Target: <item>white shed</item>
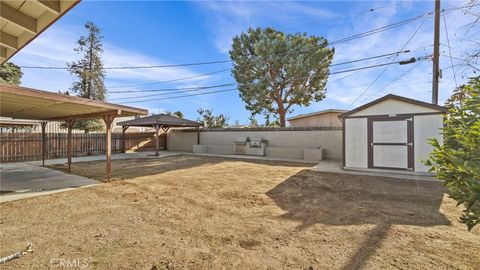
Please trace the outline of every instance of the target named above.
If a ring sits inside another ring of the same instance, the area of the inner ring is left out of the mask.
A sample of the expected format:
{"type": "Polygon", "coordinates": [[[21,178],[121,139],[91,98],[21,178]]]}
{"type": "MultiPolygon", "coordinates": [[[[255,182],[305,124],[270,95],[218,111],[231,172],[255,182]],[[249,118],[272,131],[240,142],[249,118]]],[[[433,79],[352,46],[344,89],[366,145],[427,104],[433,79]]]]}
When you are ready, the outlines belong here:
{"type": "Polygon", "coordinates": [[[343,168],[372,169],[389,169],[422,172],[427,172],[429,168],[420,161],[426,158],[433,148],[427,141],[431,138],[441,139],[441,129],[443,125],[443,117],[447,110],[445,107],[395,95],[390,94],[338,116],[343,121],[343,168]]]}

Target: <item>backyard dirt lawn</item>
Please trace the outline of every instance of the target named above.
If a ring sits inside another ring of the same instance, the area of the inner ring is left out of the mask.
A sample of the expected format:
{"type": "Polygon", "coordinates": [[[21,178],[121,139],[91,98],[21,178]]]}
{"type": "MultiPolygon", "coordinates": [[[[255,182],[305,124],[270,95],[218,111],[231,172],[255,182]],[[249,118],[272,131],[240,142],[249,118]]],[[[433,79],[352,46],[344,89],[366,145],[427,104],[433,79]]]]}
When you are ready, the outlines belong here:
{"type": "MultiPolygon", "coordinates": [[[[87,269],[309,269],[480,269],[480,227],[468,232],[464,225],[457,222],[461,209],[446,195],[440,183],[387,178],[311,172],[306,164],[295,163],[238,160],[184,155],[170,158],[119,160],[113,160],[113,181],[96,186],[52,195],[0,204],[0,257],[25,248],[27,243],[33,243],[34,251],[4,265],[3,269],[32,269],[59,268],[61,262],[77,263],[87,269]]],[[[73,163],[72,173],[101,180],[104,176],[104,162],[73,163]]]]}

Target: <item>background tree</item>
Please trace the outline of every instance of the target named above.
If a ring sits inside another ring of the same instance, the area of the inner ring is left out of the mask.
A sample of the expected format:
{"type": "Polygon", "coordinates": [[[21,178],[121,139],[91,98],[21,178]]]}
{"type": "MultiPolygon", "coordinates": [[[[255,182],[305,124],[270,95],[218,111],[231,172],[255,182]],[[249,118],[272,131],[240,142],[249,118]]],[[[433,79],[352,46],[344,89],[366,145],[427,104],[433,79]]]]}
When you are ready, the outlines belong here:
{"type": "Polygon", "coordinates": [[[334,50],[327,47],[327,42],[323,37],[308,36],[304,33],[288,34],[269,28],[249,28],[247,32],[234,37],[230,56],[234,63],[232,74],[237,81],[241,99],[246,103],[246,108],[254,115],[260,114],[273,116],[279,119],[280,126],[284,127],[286,113],[292,111],[292,105],[309,106],[312,101],[321,101],[325,96],[325,87],[329,72],[329,66],[333,58],[334,50]]]}
{"type": "Polygon", "coordinates": [[[196,111],[200,114],[201,117],[197,119],[197,121],[203,123],[204,126],[208,128],[220,128],[228,126],[229,117],[222,114],[216,115],[213,114],[213,110],[209,109],[204,109],[200,108],[196,111]]]}
{"type": "Polygon", "coordinates": [[[431,171],[437,173],[437,178],[441,179],[448,188],[450,197],[456,200],[459,206],[461,204],[466,207],[460,218],[460,222],[465,223],[469,230],[480,223],[480,77],[470,79],[468,85],[463,85],[456,89],[454,93],[447,103],[449,110],[444,122],[443,135],[443,144],[437,140],[431,140],[434,150],[425,163],[432,166],[431,171]]]}
{"type": "Polygon", "coordinates": [[[248,119],[249,119],[249,125],[247,126],[254,128],[260,127],[259,126],[257,119],[256,120],[255,116],[251,115],[248,119]]]}
{"type": "MultiPolygon", "coordinates": [[[[67,64],[69,72],[77,78],[70,89],[74,93],[76,93],[79,97],[103,101],[105,100],[106,90],[104,84],[105,73],[103,67],[101,56],[103,51],[102,46],[102,39],[103,37],[99,28],[91,22],[86,22],[85,27],[88,31],[88,35],[80,37],[77,42],[77,47],[73,50],[83,58],[67,64]]],[[[77,129],[83,130],[87,133],[93,131],[99,131],[103,129],[103,123],[99,120],[81,120],[76,122],[74,128],[77,129]]]]}
{"type": "Polygon", "coordinates": [[[169,115],[173,115],[178,117],[183,118],[183,116],[184,116],[182,112],[180,111],[171,112],[167,111],[166,114],[169,115]]]}
{"type": "Polygon", "coordinates": [[[23,74],[20,67],[15,64],[11,62],[7,62],[1,65],[0,66],[0,82],[9,84],[18,85],[21,83],[21,79],[23,75],[23,74]]]}

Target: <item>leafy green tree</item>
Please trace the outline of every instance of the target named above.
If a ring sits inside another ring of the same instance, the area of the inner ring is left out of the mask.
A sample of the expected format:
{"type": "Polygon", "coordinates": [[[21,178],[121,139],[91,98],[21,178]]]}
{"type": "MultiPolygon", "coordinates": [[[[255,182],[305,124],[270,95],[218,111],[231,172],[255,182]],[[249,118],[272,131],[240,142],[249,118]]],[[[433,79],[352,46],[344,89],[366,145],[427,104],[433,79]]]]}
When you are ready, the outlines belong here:
{"type": "Polygon", "coordinates": [[[7,62],[1,65],[0,66],[0,82],[9,84],[18,85],[21,83],[21,79],[23,75],[23,74],[20,67],[15,64],[11,62],[7,62]]]}
{"type": "Polygon", "coordinates": [[[213,114],[213,110],[209,109],[204,109],[200,108],[196,111],[200,114],[201,117],[196,121],[203,123],[204,126],[208,128],[222,128],[228,126],[229,117],[224,115],[224,114],[215,115],[213,114]]]}
{"type": "Polygon", "coordinates": [[[460,218],[460,222],[466,224],[469,230],[480,223],[480,77],[471,78],[467,85],[463,85],[456,89],[453,95],[447,102],[449,109],[448,113],[444,120],[443,137],[443,143],[434,139],[430,141],[434,147],[434,151],[430,154],[429,158],[425,163],[431,166],[431,171],[437,173],[437,178],[441,179],[448,188],[450,197],[457,201],[459,206],[462,204],[465,208],[460,218]]]}
{"type": "Polygon", "coordinates": [[[255,128],[259,127],[259,124],[257,120],[254,115],[251,115],[249,118],[249,127],[255,128]]]}
{"type": "Polygon", "coordinates": [[[172,115],[176,116],[180,118],[184,118],[182,117],[184,116],[182,112],[180,111],[171,112],[167,111],[166,114],[168,115],[172,115]]]}
{"type": "Polygon", "coordinates": [[[327,47],[327,41],[323,37],[309,36],[305,34],[288,34],[269,28],[249,28],[247,32],[234,37],[230,57],[234,61],[233,75],[237,82],[241,98],[246,103],[246,107],[253,115],[260,114],[272,115],[279,119],[280,126],[284,127],[286,123],[285,118],[287,112],[292,112],[292,105],[309,106],[313,101],[317,102],[325,98],[325,87],[329,73],[329,66],[333,58],[334,50],[327,47]]]}
{"type": "MultiPolygon", "coordinates": [[[[80,97],[96,100],[105,101],[106,90],[104,84],[105,74],[101,57],[103,51],[102,44],[102,39],[103,37],[99,28],[91,22],[86,22],[85,27],[88,31],[88,35],[80,37],[77,42],[77,46],[74,50],[76,53],[81,55],[81,59],[67,64],[71,74],[77,77],[77,81],[74,82],[70,90],[75,93],[80,97]]],[[[100,120],[78,120],[73,128],[83,130],[87,133],[93,131],[99,131],[103,130],[104,126],[100,120]]]]}

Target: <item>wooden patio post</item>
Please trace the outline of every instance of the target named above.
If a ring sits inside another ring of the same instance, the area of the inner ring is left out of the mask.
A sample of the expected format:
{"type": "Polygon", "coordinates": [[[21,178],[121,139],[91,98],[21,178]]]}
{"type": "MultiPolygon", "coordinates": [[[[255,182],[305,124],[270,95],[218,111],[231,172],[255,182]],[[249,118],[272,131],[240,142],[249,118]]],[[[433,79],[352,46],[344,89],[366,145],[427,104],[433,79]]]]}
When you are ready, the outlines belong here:
{"type": "Polygon", "coordinates": [[[104,121],[106,126],[106,179],[110,181],[111,171],[111,133],[112,123],[115,118],[115,115],[106,115],[102,117],[104,121]]]}
{"type": "Polygon", "coordinates": [[[42,166],[45,166],[46,152],[46,126],[47,122],[41,122],[41,134],[42,142],[41,140],[42,154],[42,166]]]}
{"type": "Polygon", "coordinates": [[[196,128],[197,132],[197,145],[200,145],[200,128],[198,127],[196,128]]]}
{"type": "Polygon", "coordinates": [[[126,131],[129,127],[130,126],[122,126],[122,153],[125,153],[126,151],[125,135],[126,131]]]}
{"type": "Polygon", "coordinates": [[[154,125],[156,131],[155,138],[155,156],[159,156],[159,131],[160,127],[157,123],[156,125],[154,125]]]}
{"type": "Polygon", "coordinates": [[[165,134],[165,143],[164,150],[168,150],[168,132],[170,128],[169,126],[162,126],[162,130],[165,134]]]}
{"type": "Polygon", "coordinates": [[[67,138],[67,158],[68,168],[68,172],[71,172],[72,154],[72,132],[73,126],[75,122],[75,119],[68,119],[67,118],[66,123],[68,129],[67,138]]]}

